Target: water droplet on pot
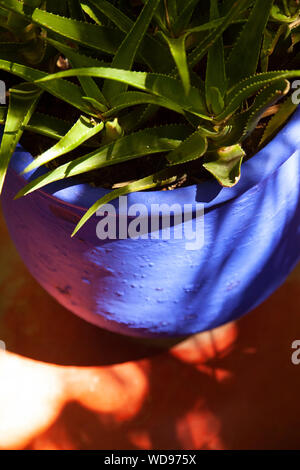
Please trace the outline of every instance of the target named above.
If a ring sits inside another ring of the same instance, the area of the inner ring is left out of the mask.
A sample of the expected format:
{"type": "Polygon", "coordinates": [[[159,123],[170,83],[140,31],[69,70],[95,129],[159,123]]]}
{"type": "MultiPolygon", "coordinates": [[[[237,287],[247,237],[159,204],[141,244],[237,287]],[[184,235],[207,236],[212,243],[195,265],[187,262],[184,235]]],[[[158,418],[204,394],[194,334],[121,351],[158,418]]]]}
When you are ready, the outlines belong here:
{"type": "Polygon", "coordinates": [[[193,292],[193,285],[189,285],[185,287],[184,286],[184,291],[188,293],[193,292]]]}
{"type": "Polygon", "coordinates": [[[113,274],[115,271],[113,269],[109,268],[103,268],[103,272],[104,270],[105,272],[113,274]]]}
{"type": "Polygon", "coordinates": [[[197,318],[197,315],[195,314],[188,314],[190,315],[186,315],[185,318],[187,320],[192,320],[197,318]]]}
{"type": "Polygon", "coordinates": [[[71,290],[72,289],[70,285],[66,285],[65,287],[59,287],[58,285],[57,289],[60,293],[65,295],[69,295],[71,290]]]}
{"type": "Polygon", "coordinates": [[[115,294],[120,297],[124,296],[124,292],[120,291],[116,291],[115,294]]]}

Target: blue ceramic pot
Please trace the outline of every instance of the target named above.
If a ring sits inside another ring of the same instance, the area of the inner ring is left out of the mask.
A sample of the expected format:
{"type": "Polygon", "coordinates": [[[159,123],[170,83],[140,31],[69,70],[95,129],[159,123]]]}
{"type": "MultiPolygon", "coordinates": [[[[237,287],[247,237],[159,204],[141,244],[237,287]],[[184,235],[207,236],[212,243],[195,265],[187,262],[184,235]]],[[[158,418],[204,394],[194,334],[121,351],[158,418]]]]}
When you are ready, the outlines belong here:
{"type": "MultiPolygon", "coordinates": [[[[142,204],[150,210],[151,204],[188,205],[204,204],[204,245],[195,250],[187,249],[187,242],[184,238],[163,240],[157,231],[155,239],[145,234],[143,239],[98,239],[95,228],[101,219],[95,215],[73,239],[70,234],[86,209],[108,191],[91,187],[72,179],[49,186],[17,201],[12,198],[27,181],[19,173],[32,161],[32,157],[19,146],[12,159],[2,198],[3,209],[11,236],[28,269],[40,284],[65,307],[89,322],[118,333],[142,337],[159,337],[182,336],[213,328],[235,319],[248,312],[269,296],[285,279],[300,258],[300,111],[298,110],[285,128],[262,150],[242,165],[242,180],[232,189],[222,188],[214,181],[169,191],[133,193],[127,199],[128,206],[142,204]]],[[[116,208],[116,219],[120,218],[117,200],[113,202],[116,208]]],[[[40,170],[34,174],[25,175],[27,180],[40,174],[40,170]]]]}

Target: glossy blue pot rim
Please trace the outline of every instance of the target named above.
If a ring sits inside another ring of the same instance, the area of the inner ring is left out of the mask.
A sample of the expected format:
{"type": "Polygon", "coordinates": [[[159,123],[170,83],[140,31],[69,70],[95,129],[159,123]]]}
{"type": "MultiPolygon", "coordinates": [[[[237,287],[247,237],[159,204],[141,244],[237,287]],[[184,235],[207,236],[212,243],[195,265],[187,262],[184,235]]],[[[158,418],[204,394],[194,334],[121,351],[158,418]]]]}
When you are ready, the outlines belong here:
{"type": "MultiPolygon", "coordinates": [[[[286,125],[274,138],[270,143],[242,165],[242,176],[238,184],[232,188],[222,188],[216,180],[210,180],[197,185],[193,185],[169,191],[145,191],[128,194],[128,204],[142,203],[146,205],[168,203],[190,204],[194,202],[204,203],[206,211],[236,198],[262,181],[275,171],[292,155],[300,148],[300,107],[286,125]]],[[[69,178],[59,182],[51,183],[38,192],[52,198],[83,211],[88,208],[95,202],[111,190],[93,187],[86,183],[82,183],[75,178],[69,178]]],[[[19,174],[34,158],[19,144],[12,159],[10,166],[25,183],[49,171],[44,167],[22,176],[19,174]]],[[[111,203],[116,205],[115,200],[111,203]]]]}

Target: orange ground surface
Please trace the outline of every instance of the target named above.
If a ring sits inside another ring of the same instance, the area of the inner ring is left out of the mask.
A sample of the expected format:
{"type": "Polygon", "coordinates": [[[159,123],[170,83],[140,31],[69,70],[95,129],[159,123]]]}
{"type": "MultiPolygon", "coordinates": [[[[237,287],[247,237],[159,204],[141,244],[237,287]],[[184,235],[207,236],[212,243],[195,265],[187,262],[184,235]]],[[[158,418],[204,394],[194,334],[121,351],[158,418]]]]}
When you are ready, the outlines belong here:
{"type": "Polygon", "coordinates": [[[300,366],[291,364],[292,342],[300,337],[300,265],[282,287],[263,305],[241,320],[212,331],[194,336],[168,348],[162,349],[98,329],[77,318],[54,301],[29,275],[10,240],[2,218],[0,218],[0,339],[6,342],[8,353],[0,352],[0,448],[9,449],[300,449],[300,366]]]}

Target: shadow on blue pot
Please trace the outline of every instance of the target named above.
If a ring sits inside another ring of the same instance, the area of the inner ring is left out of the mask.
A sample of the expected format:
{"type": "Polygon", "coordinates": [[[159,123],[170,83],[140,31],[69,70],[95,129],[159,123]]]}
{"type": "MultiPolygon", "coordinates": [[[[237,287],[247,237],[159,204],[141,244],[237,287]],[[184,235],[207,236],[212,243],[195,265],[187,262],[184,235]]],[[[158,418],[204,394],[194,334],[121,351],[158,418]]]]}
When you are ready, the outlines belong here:
{"type": "Polygon", "coordinates": [[[222,188],[214,181],[173,190],[133,193],[121,201],[114,200],[110,215],[94,216],[73,239],[69,236],[86,209],[108,191],[101,188],[95,188],[72,179],[50,185],[16,201],[12,198],[32,175],[20,176],[20,172],[32,161],[32,156],[19,146],[12,159],[2,198],[3,210],[12,239],[29,270],[39,283],[64,306],[89,322],[111,331],[138,337],[172,337],[183,336],[213,328],[235,319],[248,312],[268,297],[285,279],[300,258],[300,114],[299,109],[282,131],[262,150],[242,165],[242,180],[233,188],[222,188]],[[129,233],[138,233],[138,228],[144,236],[134,239],[129,233]],[[175,214],[169,217],[173,205],[175,214]],[[108,231],[110,221],[113,234],[108,231]],[[169,219],[169,226],[162,226],[169,219]]]}

